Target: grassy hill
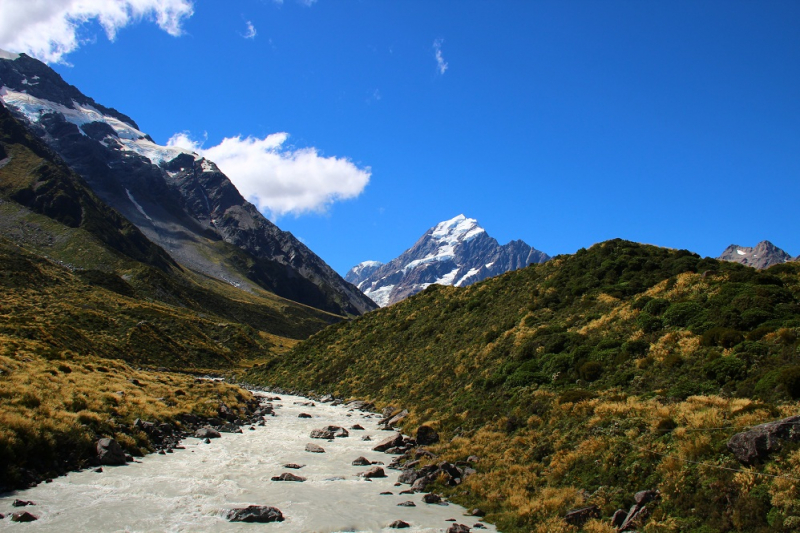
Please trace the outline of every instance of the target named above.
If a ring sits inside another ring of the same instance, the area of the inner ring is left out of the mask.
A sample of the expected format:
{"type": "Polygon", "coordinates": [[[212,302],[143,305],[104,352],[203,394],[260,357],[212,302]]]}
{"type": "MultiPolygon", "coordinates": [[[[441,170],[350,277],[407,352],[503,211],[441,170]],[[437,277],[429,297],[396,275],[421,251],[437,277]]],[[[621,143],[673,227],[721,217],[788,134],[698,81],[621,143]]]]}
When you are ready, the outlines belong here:
{"type": "Polygon", "coordinates": [[[30,134],[0,104],[0,488],[21,486],[76,466],[92,455],[96,437],[115,436],[131,454],[148,450],[147,436],[131,427],[136,418],[179,424],[182,412],[210,417],[222,402],[234,409],[243,408],[250,395],[235,387],[219,384],[196,384],[191,376],[169,372],[165,369],[194,372],[223,371],[257,361],[269,353],[282,353],[299,340],[343,318],[260,291],[245,292],[225,283],[183,269],[124,218],[101,202],[69,167],[30,134]]]}
{"type": "Polygon", "coordinates": [[[443,443],[432,448],[448,460],[463,461],[470,455],[479,455],[478,473],[456,488],[443,488],[456,502],[483,508],[503,531],[576,531],[562,520],[566,510],[593,504],[600,508],[604,517],[584,525],[584,531],[612,531],[608,523],[613,511],[631,506],[635,491],[658,488],[663,493],[644,531],[792,531],[800,525],[799,481],[765,475],[800,477],[800,452],[796,444],[787,444],[765,464],[745,470],[726,449],[726,440],[742,428],[797,413],[800,394],[800,264],[783,264],[761,272],[740,265],[699,258],[696,254],[614,240],[464,288],[433,286],[411,299],[321,331],[286,355],[276,355],[248,375],[249,381],[366,399],[411,410],[404,427],[409,433],[424,422],[443,432],[443,443]]]}

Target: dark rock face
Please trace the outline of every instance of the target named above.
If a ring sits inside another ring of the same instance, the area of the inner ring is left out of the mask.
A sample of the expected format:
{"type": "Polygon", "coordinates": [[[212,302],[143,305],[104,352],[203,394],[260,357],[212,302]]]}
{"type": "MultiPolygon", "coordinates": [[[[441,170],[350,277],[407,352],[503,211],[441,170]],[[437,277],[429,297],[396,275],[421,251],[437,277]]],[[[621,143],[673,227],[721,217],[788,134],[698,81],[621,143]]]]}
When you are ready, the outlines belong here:
{"type": "Polygon", "coordinates": [[[416,441],[418,445],[425,446],[434,444],[438,443],[440,438],[438,432],[432,428],[428,426],[423,425],[418,428],[416,434],[416,441]]]}
{"type": "Polygon", "coordinates": [[[780,449],[782,440],[795,441],[800,441],[800,416],[794,416],[777,421],[759,425],[747,431],[735,434],[729,440],[727,444],[728,448],[740,462],[746,465],[751,465],[766,459],[769,454],[780,449]]]}
{"type": "Polygon", "coordinates": [[[336,272],[290,233],[282,231],[262,215],[255,206],[245,200],[227,177],[212,163],[186,150],[156,145],[130,118],[87,97],[38,60],[22,55],[16,60],[0,59],[0,86],[6,86],[10,92],[1,97],[7,107],[87,181],[97,195],[141,230],[149,240],[163,247],[174,260],[194,270],[246,289],[262,288],[286,298],[341,315],[358,315],[375,308],[375,304],[336,272]],[[25,111],[13,95],[24,93],[31,97],[26,105],[33,105],[36,112],[25,111]],[[91,113],[89,107],[101,113],[91,113]]]}
{"type": "Polygon", "coordinates": [[[245,508],[230,509],[225,514],[225,518],[232,522],[264,523],[273,522],[282,522],[284,518],[280,510],[273,507],[252,505],[245,508]]]}
{"type": "Polygon", "coordinates": [[[787,262],[793,260],[789,254],[774,245],[768,241],[762,241],[754,247],[744,247],[733,244],[724,250],[718,259],[727,261],[736,262],[759,269],[765,269],[773,265],[787,262]]]}
{"type": "Polygon", "coordinates": [[[99,461],[101,465],[122,465],[126,464],[126,459],[125,454],[121,447],[116,440],[108,438],[103,438],[98,440],[96,447],[99,461]]]}
{"type": "Polygon", "coordinates": [[[355,285],[381,306],[391,305],[423,290],[432,284],[466,286],[484,279],[527,266],[532,263],[543,263],[550,257],[519,240],[502,246],[472,219],[460,215],[452,219],[441,223],[427,231],[413,246],[398,257],[385,265],[371,260],[352,268],[344,278],[355,285]]]}

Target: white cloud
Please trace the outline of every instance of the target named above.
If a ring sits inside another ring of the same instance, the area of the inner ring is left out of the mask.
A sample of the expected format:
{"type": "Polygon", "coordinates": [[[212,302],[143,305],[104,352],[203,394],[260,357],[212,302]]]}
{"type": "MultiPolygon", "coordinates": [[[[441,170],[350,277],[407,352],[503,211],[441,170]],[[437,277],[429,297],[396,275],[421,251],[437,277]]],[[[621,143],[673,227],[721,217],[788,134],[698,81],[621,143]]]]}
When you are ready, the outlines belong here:
{"type": "Polygon", "coordinates": [[[253,39],[257,36],[257,32],[254,26],[250,20],[246,21],[247,30],[245,34],[242,36],[246,39],[253,39]]]}
{"type": "Polygon", "coordinates": [[[109,39],[113,41],[118,31],[129,24],[144,19],[152,20],[163,30],[174,36],[182,35],[181,22],[193,14],[192,0],[0,0],[0,47],[16,52],[23,52],[47,62],[61,62],[63,57],[91,39],[80,39],[79,34],[82,27],[90,21],[97,21],[103,28],[109,39]]]}
{"type": "Polygon", "coordinates": [[[185,132],[174,135],[166,144],[191,150],[214,162],[230,178],[241,194],[271,218],[275,219],[286,214],[298,215],[311,212],[325,212],[333,202],[358,197],[369,182],[372,170],[368,167],[361,168],[346,158],[320,156],[315,148],[292,149],[284,146],[288,138],[288,133],[275,133],[261,139],[249,136],[245,138],[238,136],[224,139],[219,145],[205,149],[185,132]]]}
{"type": "Polygon", "coordinates": [[[437,64],[438,71],[442,76],[448,68],[448,63],[444,59],[442,54],[441,47],[444,41],[443,39],[439,38],[434,41],[433,46],[435,53],[435,57],[437,64]]]}

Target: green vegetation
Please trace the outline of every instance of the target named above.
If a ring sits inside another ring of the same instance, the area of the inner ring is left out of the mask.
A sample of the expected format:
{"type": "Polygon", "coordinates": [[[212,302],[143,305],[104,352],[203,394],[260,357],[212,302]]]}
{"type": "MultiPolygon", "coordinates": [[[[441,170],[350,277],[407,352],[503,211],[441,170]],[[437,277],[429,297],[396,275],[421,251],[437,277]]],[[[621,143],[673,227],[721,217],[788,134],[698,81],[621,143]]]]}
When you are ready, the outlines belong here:
{"type": "Polygon", "coordinates": [[[800,506],[798,481],[760,476],[755,472],[799,477],[800,449],[789,443],[766,464],[741,474],[720,467],[745,470],[726,449],[726,439],[742,428],[797,413],[800,384],[800,264],[783,264],[763,272],[678,251],[614,240],[462,289],[433,286],[413,298],[319,332],[286,355],[276,355],[249,373],[248,381],[367,399],[383,404],[401,405],[413,412],[404,426],[409,432],[424,421],[446,436],[434,450],[453,462],[479,455],[478,472],[459,487],[443,489],[459,503],[484,508],[503,531],[575,531],[562,520],[566,510],[594,503],[602,509],[604,520],[588,522],[584,531],[609,531],[608,518],[616,509],[630,507],[635,491],[658,487],[663,495],[644,531],[793,531],[800,506]]]}

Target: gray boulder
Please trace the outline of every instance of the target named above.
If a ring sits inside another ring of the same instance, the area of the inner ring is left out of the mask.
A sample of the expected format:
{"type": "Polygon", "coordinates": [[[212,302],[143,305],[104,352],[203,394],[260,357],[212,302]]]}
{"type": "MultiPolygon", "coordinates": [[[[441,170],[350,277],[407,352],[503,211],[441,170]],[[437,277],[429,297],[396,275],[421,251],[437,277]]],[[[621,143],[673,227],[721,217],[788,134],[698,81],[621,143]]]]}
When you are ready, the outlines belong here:
{"type": "Polygon", "coordinates": [[[210,427],[204,427],[197,430],[194,435],[196,438],[203,439],[220,438],[222,433],[210,427]]]}
{"type": "Polygon", "coordinates": [[[281,475],[277,476],[271,478],[272,481],[280,481],[301,482],[305,482],[306,478],[289,473],[282,473],[281,475]]]}
{"type": "Polygon", "coordinates": [[[305,451],[313,453],[325,453],[325,451],[322,447],[312,443],[308,443],[305,448],[305,451]]]}
{"type": "Polygon", "coordinates": [[[382,478],[386,477],[385,470],[379,466],[375,466],[359,475],[365,478],[382,478]]]}
{"type": "Polygon", "coordinates": [[[368,466],[372,464],[372,462],[364,457],[362,456],[363,457],[359,457],[355,460],[352,463],[353,466],[368,466]]]}
{"type": "Polygon", "coordinates": [[[38,517],[26,511],[13,513],[12,512],[11,519],[12,522],[18,522],[22,523],[27,522],[31,522],[39,519],[38,517]]]}
{"type": "Polygon", "coordinates": [[[232,522],[264,523],[273,522],[282,522],[284,518],[280,510],[276,508],[267,506],[260,506],[252,505],[245,508],[230,509],[224,515],[226,519],[232,522]]]}
{"type": "Polygon", "coordinates": [[[103,438],[98,440],[96,447],[99,461],[101,465],[122,465],[126,464],[126,459],[125,454],[118,442],[116,440],[109,438],[103,438]]]}
{"type": "Polygon", "coordinates": [[[386,438],[373,447],[373,451],[383,452],[391,448],[396,447],[402,445],[403,441],[402,435],[400,433],[396,433],[391,436],[386,438]]]}
{"type": "Polygon", "coordinates": [[[591,518],[600,518],[600,509],[595,505],[593,505],[588,507],[572,510],[567,513],[564,518],[567,524],[574,525],[579,527],[586,523],[591,518]]]}
{"type": "Polygon", "coordinates": [[[728,448],[740,462],[746,465],[751,465],[764,460],[773,452],[780,449],[782,440],[791,441],[800,441],[800,416],[793,416],[784,419],[756,426],[747,431],[738,433],[732,436],[727,443],[728,448]]]}
{"type": "Polygon", "coordinates": [[[326,429],[313,429],[310,434],[310,438],[317,439],[324,439],[329,440],[334,439],[335,436],[333,432],[326,429]]]}

